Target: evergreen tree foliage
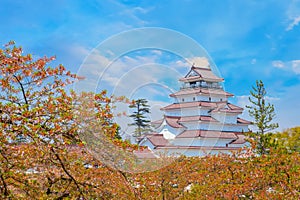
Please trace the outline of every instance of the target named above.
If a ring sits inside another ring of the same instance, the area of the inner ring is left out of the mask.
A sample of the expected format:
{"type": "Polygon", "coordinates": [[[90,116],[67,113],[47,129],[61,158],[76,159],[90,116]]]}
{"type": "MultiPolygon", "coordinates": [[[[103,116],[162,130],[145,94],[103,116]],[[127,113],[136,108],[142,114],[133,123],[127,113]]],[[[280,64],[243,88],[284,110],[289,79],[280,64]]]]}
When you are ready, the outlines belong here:
{"type": "Polygon", "coordinates": [[[275,129],[279,127],[277,123],[272,123],[273,120],[276,115],[274,109],[274,105],[271,104],[266,102],[266,95],[267,93],[265,89],[264,84],[261,80],[257,80],[256,82],[256,86],[251,88],[253,89],[250,93],[252,97],[253,98],[249,97],[249,100],[252,105],[248,105],[246,106],[249,110],[249,115],[254,118],[254,122],[252,123],[258,128],[258,132],[254,133],[254,137],[257,142],[257,147],[258,153],[263,154],[267,152],[268,145],[268,141],[270,141],[270,134],[264,134],[267,132],[275,129]]]}
{"type": "Polygon", "coordinates": [[[141,137],[142,133],[147,132],[151,130],[150,126],[150,122],[145,115],[150,113],[148,102],[146,99],[137,99],[136,101],[135,99],[131,105],[129,105],[129,108],[132,108],[136,110],[128,117],[131,117],[134,121],[135,122],[128,125],[135,126],[136,126],[135,132],[135,136],[139,137],[140,135],[141,137]]]}

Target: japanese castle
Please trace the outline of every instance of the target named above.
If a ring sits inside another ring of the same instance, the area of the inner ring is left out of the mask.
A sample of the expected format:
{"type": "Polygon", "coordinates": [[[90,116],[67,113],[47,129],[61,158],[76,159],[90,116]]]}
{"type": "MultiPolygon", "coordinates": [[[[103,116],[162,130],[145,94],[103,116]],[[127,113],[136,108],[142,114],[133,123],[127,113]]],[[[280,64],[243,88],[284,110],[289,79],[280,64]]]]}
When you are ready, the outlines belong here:
{"type": "Polygon", "coordinates": [[[169,155],[204,156],[209,154],[230,153],[250,144],[245,141],[244,132],[248,132],[248,126],[252,123],[237,116],[243,113],[243,108],[239,107],[228,102],[228,99],[234,95],[225,91],[222,86],[223,78],[219,77],[213,72],[209,66],[192,66],[186,76],[178,80],[183,83],[180,90],[169,95],[174,99],[174,103],[160,109],[165,112],[163,118],[160,120],[152,122],[155,132],[144,135],[139,144],[142,146],[147,146],[151,151],[157,155],[161,153],[169,155]]]}

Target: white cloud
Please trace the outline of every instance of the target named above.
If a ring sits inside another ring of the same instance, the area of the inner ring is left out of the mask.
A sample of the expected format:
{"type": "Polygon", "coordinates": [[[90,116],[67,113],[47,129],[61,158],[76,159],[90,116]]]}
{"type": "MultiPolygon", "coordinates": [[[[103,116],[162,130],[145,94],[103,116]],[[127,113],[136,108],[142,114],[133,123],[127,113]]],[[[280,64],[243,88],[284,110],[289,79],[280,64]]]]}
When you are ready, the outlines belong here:
{"type": "Polygon", "coordinates": [[[282,61],[278,60],[276,60],[272,62],[272,65],[277,68],[284,68],[285,66],[285,65],[282,61]]]}
{"type": "Polygon", "coordinates": [[[126,8],[122,10],[119,14],[121,17],[128,18],[134,21],[139,25],[144,25],[148,24],[148,22],[144,20],[143,20],[137,15],[141,14],[145,14],[151,10],[149,7],[149,9],[145,9],[140,7],[135,7],[133,8],[126,8]]]}
{"type": "Polygon", "coordinates": [[[79,57],[88,56],[90,52],[88,49],[83,46],[75,45],[71,45],[73,46],[69,46],[67,49],[68,51],[72,53],[72,55],[78,56],[79,57]]]}
{"type": "MultiPolygon", "coordinates": [[[[252,100],[253,98],[249,95],[243,95],[239,96],[236,96],[237,100],[237,105],[245,109],[246,107],[246,105],[251,105],[251,102],[249,100],[249,96],[252,100]]],[[[276,97],[274,97],[266,96],[265,99],[267,102],[272,103],[273,103],[280,100],[280,98],[276,97]]]]}
{"type": "Polygon", "coordinates": [[[281,99],[278,97],[273,97],[267,96],[266,95],[265,100],[271,103],[275,103],[273,102],[278,101],[281,99]]]}
{"type": "Polygon", "coordinates": [[[295,17],[293,18],[291,23],[289,23],[286,29],[286,31],[289,31],[293,29],[293,28],[299,24],[300,20],[300,16],[295,17]]]}
{"type": "Polygon", "coordinates": [[[169,67],[165,67],[162,65],[154,63],[150,63],[148,64],[141,65],[134,67],[136,68],[131,69],[126,72],[121,76],[119,78],[118,82],[114,82],[114,93],[118,96],[124,95],[130,98],[136,98],[137,95],[145,96],[145,98],[150,99],[154,98],[156,96],[168,96],[168,92],[164,94],[160,91],[165,90],[169,91],[174,90],[175,85],[170,85],[170,81],[165,80],[171,80],[176,81],[180,76],[175,70],[169,67]]]}
{"type": "Polygon", "coordinates": [[[288,31],[292,30],[293,28],[299,24],[300,20],[300,14],[299,16],[300,9],[300,5],[298,0],[294,0],[290,1],[286,2],[288,3],[284,3],[287,5],[286,14],[285,12],[288,22],[287,26],[285,30],[288,31]]]}
{"type": "Polygon", "coordinates": [[[150,10],[151,9],[147,9],[140,7],[135,7],[131,10],[133,10],[137,12],[139,12],[145,14],[149,12],[150,10]]]}
{"type": "Polygon", "coordinates": [[[162,51],[160,50],[152,50],[151,52],[154,54],[161,56],[162,55],[162,51]]]}
{"type": "MultiPolygon", "coordinates": [[[[247,106],[245,105],[249,105],[251,104],[249,100],[250,95],[242,95],[240,96],[236,96],[237,100],[237,105],[244,108],[247,106]]],[[[281,99],[277,97],[275,97],[265,96],[265,100],[271,103],[275,101],[277,101],[281,99]]]]}
{"type": "Polygon", "coordinates": [[[298,0],[295,0],[288,2],[289,4],[286,11],[286,15],[288,19],[288,23],[286,29],[284,30],[289,31],[293,30],[293,28],[299,25],[300,19],[300,14],[299,16],[300,10],[300,5],[298,0]]]}
{"type": "Polygon", "coordinates": [[[272,65],[277,68],[284,69],[292,71],[297,75],[299,75],[300,73],[300,60],[293,60],[285,62],[284,62],[280,60],[276,60],[272,62],[272,65]]]}
{"type": "Polygon", "coordinates": [[[183,67],[189,66],[191,65],[186,62],[181,61],[183,60],[178,60],[174,63],[176,63],[176,66],[182,67],[185,66],[183,67]]]}
{"type": "Polygon", "coordinates": [[[293,60],[292,63],[292,67],[293,71],[297,74],[300,74],[300,60],[293,60]]]}
{"type": "Polygon", "coordinates": [[[201,67],[208,68],[209,66],[209,60],[208,62],[207,58],[203,57],[194,57],[190,58],[187,58],[187,61],[192,65],[196,67],[201,67]]]}

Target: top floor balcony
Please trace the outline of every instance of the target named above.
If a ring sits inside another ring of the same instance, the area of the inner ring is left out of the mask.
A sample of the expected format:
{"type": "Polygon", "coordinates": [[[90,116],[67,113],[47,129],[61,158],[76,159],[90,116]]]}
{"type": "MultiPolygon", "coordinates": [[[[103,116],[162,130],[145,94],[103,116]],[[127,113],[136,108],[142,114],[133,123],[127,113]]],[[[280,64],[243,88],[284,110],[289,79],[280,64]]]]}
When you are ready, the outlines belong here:
{"type": "Polygon", "coordinates": [[[208,82],[204,82],[202,81],[200,82],[191,82],[183,83],[183,84],[180,89],[195,88],[202,88],[217,89],[223,89],[223,88],[219,83],[211,82],[213,83],[208,82]]]}

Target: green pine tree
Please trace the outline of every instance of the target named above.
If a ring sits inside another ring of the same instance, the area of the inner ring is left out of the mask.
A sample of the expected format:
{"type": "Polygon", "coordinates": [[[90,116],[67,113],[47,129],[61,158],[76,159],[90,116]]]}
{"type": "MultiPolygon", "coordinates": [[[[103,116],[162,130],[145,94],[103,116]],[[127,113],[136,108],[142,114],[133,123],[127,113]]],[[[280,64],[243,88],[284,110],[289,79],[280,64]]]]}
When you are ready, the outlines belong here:
{"type": "Polygon", "coordinates": [[[132,104],[128,107],[136,109],[135,110],[129,117],[133,118],[134,121],[135,122],[128,125],[135,126],[136,126],[135,132],[135,136],[139,137],[140,136],[144,133],[149,131],[151,130],[150,119],[149,121],[145,115],[150,113],[148,102],[146,99],[136,99],[138,100],[134,100],[132,104]]]}
{"type": "Polygon", "coordinates": [[[258,130],[255,134],[254,132],[254,137],[257,142],[257,149],[258,153],[263,154],[267,153],[268,148],[271,135],[270,134],[266,134],[267,132],[275,129],[279,127],[277,123],[272,123],[273,120],[276,115],[274,109],[274,105],[267,103],[265,98],[267,93],[264,86],[263,82],[260,80],[256,82],[256,86],[251,88],[254,90],[249,92],[253,98],[249,97],[249,100],[252,105],[248,105],[246,106],[249,110],[249,115],[254,118],[254,124],[257,128],[258,130]]]}

